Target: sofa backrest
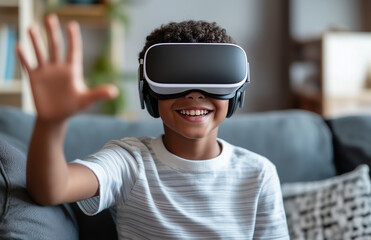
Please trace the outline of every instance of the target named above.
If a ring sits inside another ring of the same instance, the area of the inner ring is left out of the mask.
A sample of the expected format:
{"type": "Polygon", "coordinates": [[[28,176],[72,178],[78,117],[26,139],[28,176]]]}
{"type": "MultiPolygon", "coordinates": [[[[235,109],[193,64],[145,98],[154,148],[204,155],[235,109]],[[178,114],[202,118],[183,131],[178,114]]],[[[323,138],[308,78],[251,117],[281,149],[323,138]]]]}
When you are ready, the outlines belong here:
{"type": "Polygon", "coordinates": [[[318,115],[310,112],[298,110],[287,110],[281,111],[240,115],[237,116],[229,122],[225,121],[220,128],[219,135],[229,142],[253,151],[267,157],[275,164],[282,183],[289,182],[299,182],[325,179],[334,176],[336,172],[333,162],[332,140],[331,133],[322,118],[318,115]]]}
{"type": "MultiPolygon", "coordinates": [[[[309,112],[296,110],[283,111],[237,115],[225,120],[219,128],[219,137],[235,145],[251,150],[269,158],[276,166],[282,182],[291,182],[317,180],[324,179],[335,175],[335,170],[333,162],[332,137],[329,129],[323,119],[318,115],[309,112]]],[[[70,120],[66,137],[65,146],[66,157],[69,162],[77,158],[83,158],[98,150],[109,140],[130,136],[136,137],[143,136],[157,136],[163,133],[161,120],[157,119],[135,122],[126,122],[112,117],[97,115],[79,115],[70,120]]],[[[17,139],[27,147],[35,117],[12,108],[0,108],[0,132],[17,139]]]]}
{"type": "MultiPolygon", "coordinates": [[[[315,114],[304,111],[298,111],[291,110],[255,114],[237,115],[224,121],[219,130],[219,137],[235,145],[251,150],[269,158],[276,166],[282,182],[288,182],[307,181],[324,179],[335,175],[335,170],[333,162],[332,139],[329,129],[321,117],[315,114]]],[[[151,136],[155,137],[163,133],[162,123],[159,119],[140,122],[125,122],[110,117],[98,116],[94,117],[84,115],[73,118],[70,123],[66,144],[66,151],[67,159],[83,158],[102,147],[109,139],[117,139],[128,136],[138,137],[143,136],[151,136]]]]}

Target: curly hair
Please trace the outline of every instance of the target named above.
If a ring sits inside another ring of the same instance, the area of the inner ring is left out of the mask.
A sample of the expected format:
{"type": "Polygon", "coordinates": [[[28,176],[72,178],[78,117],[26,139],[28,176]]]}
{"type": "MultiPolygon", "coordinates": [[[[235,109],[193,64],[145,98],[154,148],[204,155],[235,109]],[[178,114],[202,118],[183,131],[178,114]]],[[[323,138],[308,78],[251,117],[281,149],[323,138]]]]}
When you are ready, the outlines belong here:
{"type": "Polygon", "coordinates": [[[168,23],[170,24],[163,25],[159,28],[154,30],[151,34],[147,36],[145,46],[139,54],[139,59],[145,58],[143,57],[147,49],[151,46],[158,43],[194,43],[198,42],[203,43],[234,43],[234,40],[227,34],[225,29],[218,26],[215,22],[197,21],[189,20],[191,21],[173,22],[168,23]]]}

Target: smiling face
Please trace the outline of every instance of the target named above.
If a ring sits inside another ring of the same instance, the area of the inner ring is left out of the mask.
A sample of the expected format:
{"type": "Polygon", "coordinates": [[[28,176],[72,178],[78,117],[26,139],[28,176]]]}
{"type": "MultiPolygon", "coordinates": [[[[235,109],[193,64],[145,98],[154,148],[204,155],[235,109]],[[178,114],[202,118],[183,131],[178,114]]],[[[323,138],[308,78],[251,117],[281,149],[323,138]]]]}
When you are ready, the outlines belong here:
{"type": "Polygon", "coordinates": [[[229,101],[207,97],[199,92],[195,91],[189,93],[183,97],[172,99],[158,101],[158,109],[164,125],[165,135],[172,137],[181,138],[188,140],[210,139],[215,141],[219,125],[223,122],[227,115],[229,101]]]}

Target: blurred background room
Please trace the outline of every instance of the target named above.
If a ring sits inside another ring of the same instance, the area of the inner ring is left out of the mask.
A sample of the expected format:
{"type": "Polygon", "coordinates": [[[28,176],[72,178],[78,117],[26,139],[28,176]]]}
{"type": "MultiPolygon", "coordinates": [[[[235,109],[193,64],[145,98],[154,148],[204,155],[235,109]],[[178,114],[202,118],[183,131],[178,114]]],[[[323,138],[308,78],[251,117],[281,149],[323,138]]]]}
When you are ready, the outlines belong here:
{"type": "Polygon", "coordinates": [[[112,114],[131,120],[149,118],[148,112],[140,109],[137,85],[138,54],[144,45],[146,36],[155,29],[172,21],[193,20],[214,21],[226,30],[247,53],[251,71],[251,83],[247,91],[245,106],[237,112],[240,114],[288,109],[303,109],[315,112],[325,117],[329,117],[357,113],[371,113],[371,18],[368,13],[371,9],[371,1],[363,0],[314,0],[310,1],[304,0],[172,0],[0,0],[0,105],[15,106],[32,113],[34,109],[27,79],[21,71],[13,50],[16,41],[20,41],[25,47],[30,58],[34,58],[26,30],[32,22],[41,23],[46,14],[53,12],[58,15],[63,26],[69,21],[76,19],[81,25],[84,48],[84,70],[87,83],[91,87],[107,82],[112,82],[120,86],[121,94],[115,101],[98,104],[89,108],[88,112],[112,114]]]}

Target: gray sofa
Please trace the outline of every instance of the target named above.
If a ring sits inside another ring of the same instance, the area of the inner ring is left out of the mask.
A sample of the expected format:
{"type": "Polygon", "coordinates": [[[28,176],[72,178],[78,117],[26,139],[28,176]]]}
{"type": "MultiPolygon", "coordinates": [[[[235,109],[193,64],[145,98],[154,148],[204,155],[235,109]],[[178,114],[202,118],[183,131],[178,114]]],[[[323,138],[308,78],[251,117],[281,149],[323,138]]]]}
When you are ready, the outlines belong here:
{"type": "MultiPolygon", "coordinates": [[[[357,166],[364,163],[371,164],[371,116],[351,116],[332,119],[324,119],[318,115],[309,112],[297,110],[287,110],[283,111],[237,115],[225,121],[220,128],[219,137],[233,144],[252,150],[269,158],[276,166],[282,184],[323,180],[352,170],[357,166]]],[[[28,196],[25,183],[26,155],[35,117],[13,108],[0,107],[0,239],[117,239],[114,224],[107,210],[93,217],[87,217],[78,209],[74,203],[57,206],[41,206],[37,204],[28,196]]],[[[157,136],[162,133],[161,120],[153,120],[137,122],[126,122],[111,117],[91,115],[79,115],[70,120],[65,143],[66,156],[68,161],[78,158],[82,158],[102,147],[106,141],[127,136],[157,136]]]]}

